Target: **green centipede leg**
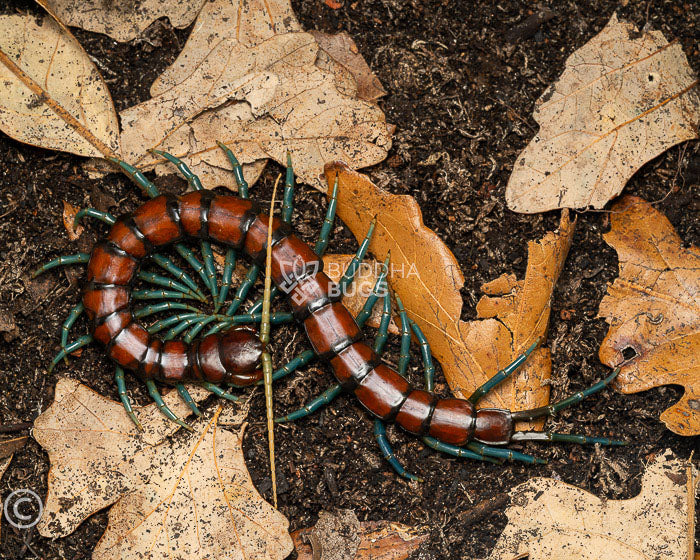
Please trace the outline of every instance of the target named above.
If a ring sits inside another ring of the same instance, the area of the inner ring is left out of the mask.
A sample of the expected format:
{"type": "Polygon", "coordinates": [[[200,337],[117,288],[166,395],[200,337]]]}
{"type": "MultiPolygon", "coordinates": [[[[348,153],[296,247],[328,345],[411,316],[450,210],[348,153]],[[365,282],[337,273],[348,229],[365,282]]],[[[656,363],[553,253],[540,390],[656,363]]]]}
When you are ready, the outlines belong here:
{"type": "Polygon", "coordinates": [[[220,320],[218,316],[209,316],[197,322],[187,333],[184,338],[184,342],[188,344],[192,342],[197,335],[201,332],[206,325],[214,321],[220,320]]]}
{"type": "Polygon", "coordinates": [[[127,414],[139,431],[143,431],[143,428],[141,424],[133,410],[131,402],[127,394],[124,376],[124,371],[120,366],[116,366],[115,371],[115,380],[118,390],[119,397],[127,414]]]}
{"type": "Polygon", "coordinates": [[[154,198],[160,194],[156,186],[146,178],[142,172],[133,166],[117,158],[108,157],[107,159],[119,165],[134,182],[142,188],[149,197],[154,198]]]}
{"type": "Polygon", "coordinates": [[[134,311],[134,318],[142,318],[155,313],[172,310],[184,310],[194,312],[200,312],[197,308],[184,303],[166,301],[158,304],[153,304],[145,306],[134,311]]]}
{"type": "Polygon", "coordinates": [[[210,285],[210,279],[204,266],[188,247],[181,243],[177,243],[174,247],[180,256],[185,259],[192,268],[197,272],[204,283],[211,291],[212,289],[210,285]]]}
{"type": "Polygon", "coordinates": [[[93,208],[86,208],[80,210],[76,215],[73,222],[74,229],[78,224],[81,219],[85,216],[91,217],[100,220],[108,225],[112,225],[116,222],[116,218],[111,214],[107,212],[103,212],[93,208]]]}
{"type": "Polygon", "coordinates": [[[212,383],[208,382],[201,382],[202,387],[220,397],[233,402],[238,402],[239,398],[224,390],[220,387],[212,383]]]}
{"type": "Polygon", "coordinates": [[[242,303],[246,298],[249,291],[257,279],[260,268],[256,265],[252,265],[249,269],[244,280],[240,285],[234,298],[234,299],[228,308],[225,314],[229,316],[234,315],[242,303]]]}
{"type": "Polygon", "coordinates": [[[361,329],[370,316],[373,308],[379,297],[383,297],[384,291],[386,289],[386,277],[388,270],[389,256],[387,256],[382,270],[371,292],[362,309],[356,318],[356,323],[361,329]]]}
{"type": "Polygon", "coordinates": [[[222,143],[217,141],[217,145],[224,151],[232,166],[234,175],[238,188],[238,193],[241,198],[246,199],[249,197],[249,187],[243,175],[242,167],[231,150],[222,143]]]}
{"type": "Polygon", "coordinates": [[[482,455],[468,449],[444,443],[434,438],[426,436],[422,438],[423,442],[430,447],[438,451],[460,458],[465,458],[489,462],[496,464],[501,464],[501,461],[488,456],[482,455]]]}
{"type": "Polygon", "coordinates": [[[162,290],[134,290],[132,293],[132,299],[139,300],[166,299],[186,299],[199,300],[195,296],[176,291],[162,290]]]}
{"type": "Polygon", "coordinates": [[[509,377],[526,361],[529,356],[537,347],[539,345],[540,339],[538,338],[524,353],[519,356],[510,364],[503,369],[499,371],[471,394],[467,400],[474,405],[476,405],[480,399],[496,386],[504,380],[509,377]]]}
{"type": "Polygon", "coordinates": [[[281,220],[285,223],[291,223],[292,216],[294,207],[293,203],[294,193],[294,174],[292,164],[291,156],[289,152],[287,152],[287,163],[285,183],[283,198],[283,204],[281,214],[281,220]]]}
{"type": "Polygon", "coordinates": [[[331,231],[335,216],[337,204],[338,176],[336,175],[331,197],[323,223],[320,231],[319,236],[314,248],[314,252],[320,257],[324,254],[328,245],[331,231]]]}
{"type": "MultiPolygon", "coordinates": [[[[224,322],[230,325],[251,324],[261,323],[261,313],[250,314],[235,315],[227,318],[224,322]]],[[[270,323],[276,325],[288,323],[294,321],[294,315],[290,312],[277,312],[270,315],[270,323]]]]}
{"type": "Polygon", "coordinates": [[[344,273],[339,282],[340,291],[344,294],[352,281],[360,264],[365,257],[376,225],[377,220],[375,216],[371,222],[366,235],[344,273]]]}
{"type": "Polygon", "coordinates": [[[201,416],[201,413],[184,384],[180,383],[175,385],[175,387],[185,403],[188,405],[195,415],[201,416]]]}
{"type": "Polygon", "coordinates": [[[162,157],[168,160],[175,165],[180,172],[185,178],[190,186],[194,190],[202,190],[203,188],[200,180],[197,175],[192,172],[185,163],[178,158],[166,152],[154,149],[149,150],[149,151],[162,157]]]}
{"type": "Polygon", "coordinates": [[[210,241],[203,240],[201,243],[201,250],[203,258],[205,270],[209,283],[210,291],[212,295],[212,299],[214,306],[215,313],[218,312],[219,307],[218,298],[218,283],[216,277],[216,270],[214,261],[214,257],[210,241]]]}
{"type": "Polygon", "coordinates": [[[32,278],[36,278],[40,274],[58,266],[62,266],[76,264],[85,264],[89,262],[90,256],[88,253],[77,253],[77,254],[65,256],[61,256],[46,263],[32,273],[32,278]]]}
{"type": "Polygon", "coordinates": [[[409,319],[409,323],[419,343],[424,369],[425,389],[432,392],[434,389],[434,377],[435,369],[432,360],[430,347],[426,337],[418,325],[413,321],[409,319]]]}
{"type": "MultiPolygon", "coordinates": [[[[396,456],[386,434],[386,427],[384,422],[375,418],[373,432],[383,456],[398,475],[409,480],[414,480],[422,482],[421,478],[407,471],[400,462],[396,456]]],[[[388,334],[388,329],[391,317],[390,295],[386,286],[386,282],[383,283],[386,291],[383,297],[383,309],[380,323],[374,343],[374,351],[380,356],[383,354],[388,334]]],[[[410,344],[410,333],[408,339],[410,344]]]]}
{"type": "Polygon", "coordinates": [[[546,460],[508,449],[497,448],[474,442],[470,442],[466,444],[467,448],[484,457],[488,457],[512,461],[518,461],[533,464],[547,464],[546,460]]]}
{"type": "Polygon", "coordinates": [[[398,373],[403,376],[405,375],[410,359],[411,328],[408,317],[401,299],[397,293],[395,296],[401,322],[401,332],[400,353],[398,365],[398,373]]]}
{"type": "Polygon", "coordinates": [[[148,334],[154,334],[165,328],[169,327],[174,324],[179,323],[187,319],[201,317],[202,313],[196,312],[194,313],[177,314],[164,319],[159,320],[147,328],[148,334]]]}
{"type": "MultiPolygon", "coordinates": [[[[272,376],[272,380],[275,381],[292,373],[312,361],[316,356],[313,350],[306,350],[291,360],[291,361],[277,369],[272,376]]],[[[263,385],[262,379],[255,384],[258,385],[263,385]]]]}
{"type": "Polygon", "coordinates": [[[227,297],[231,285],[233,272],[235,268],[237,256],[234,249],[228,249],[226,253],[223,274],[223,279],[221,289],[219,290],[218,305],[218,309],[222,306],[227,297]]]}
{"type": "Polygon", "coordinates": [[[149,379],[145,381],[149,394],[156,404],[161,413],[167,418],[184,428],[190,431],[194,431],[194,429],[175,415],[169,407],[165,403],[156,386],[155,382],[149,379]]]}
{"type": "Polygon", "coordinates": [[[202,301],[206,301],[206,296],[201,292],[198,286],[190,276],[173,262],[172,260],[165,256],[160,254],[154,254],[150,257],[156,264],[174,276],[178,280],[187,285],[202,301]]]}
{"type": "Polygon", "coordinates": [[[79,338],[75,341],[67,345],[60,350],[54,358],[49,366],[48,371],[51,372],[58,363],[65,357],[75,351],[89,344],[93,341],[93,337],[89,335],[84,335],[79,338]]]}
{"type": "Polygon", "coordinates": [[[342,392],[342,388],[340,384],[335,384],[329,388],[320,395],[299,409],[283,417],[276,418],[274,422],[281,423],[295,420],[306,416],[331,402],[335,398],[342,392]]]}
{"type": "Polygon", "coordinates": [[[173,327],[169,329],[163,338],[164,341],[171,340],[178,336],[182,332],[201,320],[202,320],[201,315],[196,317],[192,317],[185,319],[173,327]]]}
{"type": "Polygon", "coordinates": [[[137,277],[145,282],[180,292],[184,295],[188,296],[192,299],[201,299],[189,288],[187,286],[167,277],[143,270],[138,273],[137,277]]]}
{"type": "MultiPolygon", "coordinates": [[[[84,306],[82,302],[72,308],[62,326],[61,339],[61,349],[67,348],[69,332],[78,317],[82,314],[84,310],[84,306]]],[[[66,363],[68,363],[67,355],[65,358],[66,363]]]]}

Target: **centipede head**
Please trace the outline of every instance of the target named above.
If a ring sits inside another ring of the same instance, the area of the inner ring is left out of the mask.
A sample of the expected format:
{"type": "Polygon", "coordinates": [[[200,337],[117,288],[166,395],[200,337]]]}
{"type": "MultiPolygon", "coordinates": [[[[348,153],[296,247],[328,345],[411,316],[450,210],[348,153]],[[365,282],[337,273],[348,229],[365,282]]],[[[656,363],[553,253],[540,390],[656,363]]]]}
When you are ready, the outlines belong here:
{"type": "Polygon", "coordinates": [[[245,386],[253,384],[262,378],[261,359],[263,348],[256,331],[248,327],[236,327],[223,334],[220,340],[220,352],[222,363],[230,377],[227,381],[237,386],[245,386]]]}

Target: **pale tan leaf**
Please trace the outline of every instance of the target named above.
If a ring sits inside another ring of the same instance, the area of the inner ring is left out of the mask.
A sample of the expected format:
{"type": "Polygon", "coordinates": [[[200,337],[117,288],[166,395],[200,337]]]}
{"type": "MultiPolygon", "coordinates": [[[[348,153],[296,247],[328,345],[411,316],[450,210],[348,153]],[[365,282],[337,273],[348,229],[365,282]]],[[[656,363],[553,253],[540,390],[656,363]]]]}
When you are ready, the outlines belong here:
{"type": "Polygon", "coordinates": [[[82,234],[84,230],[83,226],[78,225],[74,227],[74,221],[76,216],[80,209],[63,200],[63,223],[70,241],[76,241],[82,234]]]}
{"type": "Polygon", "coordinates": [[[95,66],[70,32],[52,17],[48,15],[39,21],[33,16],[26,14],[0,15],[0,77],[3,87],[0,91],[0,129],[16,140],[40,147],[68,152],[84,156],[115,156],[119,145],[119,131],[116,114],[107,87],[95,66]]]}
{"type": "Polygon", "coordinates": [[[373,521],[359,522],[355,514],[350,510],[341,510],[335,513],[320,511],[318,523],[313,527],[298,530],[292,533],[298,560],[403,560],[415,553],[430,536],[425,529],[384,521],[373,521]]]}
{"type": "Polygon", "coordinates": [[[316,63],[319,67],[332,71],[340,83],[337,84],[339,90],[348,95],[353,95],[355,89],[358,97],[367,101],[373,101],[387,94],[379,80],[372,72],[350,35],[345,30],[333,35],[313,30],[309,32],[314,36],[320,47],[319,58],[316,63]],[[352,83],[347,83],[348,77],[352,77],[352,83]],[[321,55],[326,55],[326,59],[321,60],[321,55]],[[345,84],[344,88],[341,84],[345,84]]]}
{"type": "Polygon", "coordinates": [[[700,99],[696,87],[698,82],[679,43],[668,43],[660,31],[645,30],[640,34],[633,24],[618,21],[614,14],[606,27],[586,44],[571,55],[559,80],[547,89],[537,102],[534,117],[541,129],[516,160],[506,191],[508,208],[518,212],[533,213],[559,208],[601,208],[621,191],[628,180],[641,166],[677,143],[697,137],[697,128],[700,121],[700,99]]]}
{"type": "Polygon", "coordinates": [[[622,366],[614,385],[625,393],[633,393],[668,384],[683,385],[686,390],[681,400],[662,413],[661,419],[669,429],[679,434],[689,436],[700,434],[700,252],[694,245],[686,248],[666,217],[643,199],[627,196],[614,203],[611,215],[611,231],[603,237],[617,251],[619,259],[619,276],[608,288],[599,308],[599,314],[611,325],[599,351],[600,360],[611,367],[622,366]],[[637,354],[627,361],[623,353],[630,348],[637,354]]]}
{"type": "Polygon", "coordinates": [[[697,473],[690,463],[673,457],[668,450],[665,455],[659,456],[648,465],[643,475],[641,492],[636,497],[626,500],[603,500],[579,488],[549,478],[535,478],[511,490],[511,504],[505,512],[509,520],[488,560],[512,560],[526,556],[531,560],[630,560],[693,560],[693,529],[695,494],[697,490],[697,473]]]}
{"type": "MultiPolygon", "coordinates": [[[[126,416],[120,403],[109,400],[73,380],[61,379],[57,385],[55,401],[35,422],[33,435],[48,452],[51,465],[45,513],[38,527],[42,535],[53,538],[69,534],[91,514],[112,504],[108,526],[94,552],[93,559],[165,558],[187,560],[194,558],[285,558],[292,549],[287,520],[258,495],[246,469],[241,447],[242,432],[237,435],[221,428],[218,421],[222,408],[193,422],[194,431],[171,436],[178,427],[163,417],[153,403],[136,411],[146,431],[141,434],[126,416]]],[[[186,416],[188,408],[174,390],[163,398],[176,414],[186,416]]],[[[193,398],[201,398],[201,388],[191,387],[193,398]]]]}
{"type": "Polygon", "coordinates": [[[325,161],[342,156],[356,167],[365,167],[382,160],[390,147],[392,127],[387,126],[383,112],[377,106],[340,92],[333,73],[316,66],[319,48],[312,35],[298,31],[296,20],[286,18],[291,11],[288,0],[277,0],[256,11],[227,0],[215,0],[202,10],[193,33],[178,59],[152,87],[153,99],[121,112],[123,157],[143,169],[154,169],[159,174],[172,172],[172,165],[146,152],[152,148],[165,150],[184,160],[194,172],[214,180],[210,185],[223,184],[235,190],[235,184],[228,160],[216,143],[220,141],[229,146],[244,165],[272,158],[285,165],[287,152],[291,153],[298,179],[325,191],[320,175],[325,161]]]}
{"type": "MultiPolygon", "coordinates": [[[[513,276],[506,276],[486,285],[484,290],[493,297],[484,297],[477,308],[480,320],[467,322],[461,320],[462,299],[459,290],[465,281],[456,259],[434,232],[424,226],[420,210],[414,198],[403,195],[392,195],[375,186],[367,177],[351,170],[341,162],[326,165],[326,177],[330,185],[339,173],[338,215],[361,241],[373,216],[377,215],[377,225],[369,250],[380,261],[391,251],[390,281],[393,288],[402,299],[409,315],[424,332],[453,392],[464,398],[530,346],[538,338],[545,339],[549,321],[551,296],[570,246],[575,226],[563,214],[558,233],[548,233],[540,242],[530,242],[527,273],[524,280],[519,281],[513,276]]],[[[551,369],[549,349],[539,348],[518,372],[483,399],[481,405],[520,410],[547,404],[549,396],[548,380],[551,369]]]]}
{"type": "MultiPolygon", "coordinates": [[[[352,283],[343,295],[343,303],[353,316],[357,315],[362,309],[370,294],[381,272],[383,264],[371,259],[365,259],[360,265],[357,270],[352,283]]],[[[327,254],[323,256],[324,266],[324,271],[334,282],[338,282],[346,270],[354,255],[344,254],[327,254]]],[[[380,323],[382,312],[382,305],[379,301],[373,309],[371,314],[365,325],[377,328],[380,323]]],[[[399,322],[395,306],[392,301],[392,318],[389,325],[389,332],[397,335],[400,331],[398,326],[399,322]]]]}
{"type": "Polygon", "coordinates": [[[172,26],[179,28],[184,28],[191,24],[206,0],[178,0],[174,2],[166,2],[158,0],[47,0],[57,15],[66,25],[81,28],[92,32],[103,33],[120,42],[126,42],[138,38],[147,27],[158,18],[167,16],[172,26]]]}

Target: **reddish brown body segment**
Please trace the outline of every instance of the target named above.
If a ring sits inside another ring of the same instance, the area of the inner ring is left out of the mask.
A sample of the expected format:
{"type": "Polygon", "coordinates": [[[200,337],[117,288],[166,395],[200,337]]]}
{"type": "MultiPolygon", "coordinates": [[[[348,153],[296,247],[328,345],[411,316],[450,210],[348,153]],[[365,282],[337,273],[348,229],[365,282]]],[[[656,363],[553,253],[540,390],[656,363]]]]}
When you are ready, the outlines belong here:
{"type": "Polygon", "coordinates": [[[261,264],[266,254],[268,227],[272,229],[272,279],[288,296],[295,318],[303,324],[315,352],[331,364],[338,380],[347,391],[352,391],[367,410],[380,419],[395,422],[411,433],[430,436],[449,444],[462,445],[473,439],[489,443],[507,443],[513,431],[510,411],[491,409],[477,410],[467,401],[459,399],[440,399],[428,392],[414,389],[403,377],[383,363],[371,348],[361,341],[361,333],[353,317],[340,301],[338,288],[323,271],[323,264],[309,246],[294,235],[288,225],[260,214],[252,202],[233,196],[223,196],[207,191],[195,191],[180,197],[161,195],[147,202],[131,214],[119,218],[104,241],[94,248],[88,265],[87,284],[83,293],[83,303],[90,319],[93,337],[103,343],[112,359],[146,379],[154,379],[168,383],[209,381],[244,386],[261,379],[259,364],[262,348],[254,331],[244,328],[209,335],[190,344],[177,340],[163,341],[151,335],[133,319],[130,302],[131,287],[142,260],[156,248],[190,237],[214,241],[242,251],[249,260],[261,264]]]}

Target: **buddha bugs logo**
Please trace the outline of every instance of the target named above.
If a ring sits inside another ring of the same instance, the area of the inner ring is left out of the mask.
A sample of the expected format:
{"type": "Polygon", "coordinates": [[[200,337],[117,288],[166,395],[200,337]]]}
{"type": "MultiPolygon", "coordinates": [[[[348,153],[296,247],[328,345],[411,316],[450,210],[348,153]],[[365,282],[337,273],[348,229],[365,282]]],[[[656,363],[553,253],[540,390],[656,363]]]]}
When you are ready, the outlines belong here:
{"type": "MultiPolygon", "coordinates": [[[[305,262],[300,256],[297,256],[292,263],[281,263],[283,281],[279,285],[280,290],[286,294],[290,293],[296,284],[298,279],[311,277],[317,274],[321,269],[321,264],[317,261],[309,263],[305,262]]],[[[303,295],[299,293],[295,293],[292,297],[293,301],[298,304],[303,299],[303,295]]]]}

